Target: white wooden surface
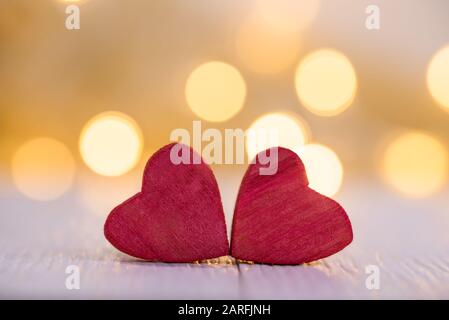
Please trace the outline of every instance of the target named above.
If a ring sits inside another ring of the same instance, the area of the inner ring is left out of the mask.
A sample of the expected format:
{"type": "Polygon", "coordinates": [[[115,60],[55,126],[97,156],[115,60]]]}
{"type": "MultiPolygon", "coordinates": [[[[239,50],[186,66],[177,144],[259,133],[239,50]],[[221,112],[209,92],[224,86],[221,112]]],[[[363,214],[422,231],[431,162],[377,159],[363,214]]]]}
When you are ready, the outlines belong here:
{"type": "MultiPolygon", "coordinates": [[[[8,177],[3,176],[0,192],[1,202],[0,225],[0,298],[27,298],[100,299],[104,298],[143,299],[164,298],[197,299],[301,299],[360,298],[364,299],[395,298],[449,298],[449,203],[447,199],[447,191],[430,200],[417,200],[403,199],[387,190],[373,179],[348,177],[338,198],[348,211],[354,227],[355,241],[341,253],[310,265],[294,266],[279,266],[238,264],[169,264],[141,262],[118,252],[102,238],[102,225],[104,216],[87,209],[80,201],[78,186],[58,201],[47,203],[35,202],[27,199],[8,186],[8,177]],[[73,264],[79,266],[81,271],[81,290],[67,290],[65,286],[65,267],[73,264]],[[367,265],[377,265],[380,269],[380,290],[368,290],[365,285],[367,265]]],[[[240,177],[229,177],[223,173],[218,178],[223,197],[228,226],[231,222],[233,202],[240,177]]],[[[111,194],[111,203],[120,202],[111,194]]],[[[98,189],[98,198],[103,190],[98,189]]]]}

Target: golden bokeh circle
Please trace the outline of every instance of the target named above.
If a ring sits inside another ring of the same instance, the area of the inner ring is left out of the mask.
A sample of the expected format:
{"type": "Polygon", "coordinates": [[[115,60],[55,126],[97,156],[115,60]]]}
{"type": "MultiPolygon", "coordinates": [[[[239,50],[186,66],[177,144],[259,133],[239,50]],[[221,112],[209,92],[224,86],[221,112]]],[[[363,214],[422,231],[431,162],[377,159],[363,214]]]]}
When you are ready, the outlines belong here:
{"type": "Polygon", "coordinates": [[[429,64],[427,72],[427,86],[430,93],[433,98],[445,111],[449,111],[449,45],[439,50],[435,55],[434,55],[429,64]]]}
{"type": "Polygon", "coordinates": [[[295,76],[295,85],[297,94],[302,104],[310,111],[321,116],[334,116],[343,112],[351,105],[355,97],[357,86],[357,78],[353,67],[350,61],[346,56],[339,52],[331,49],[323,49],[311,53],[302,60],[297,68],[295,76]]]}
{"type": "Polygon", "coordinates": [[[11,166],[13,182],[19,191],[28,197],[35,200],[46,201],[53,200],[64,194],[71,186],[74,178],[75,168],[75,162],[71,153],[67,147],[59,141],[52,138],[44,137],[39,137],[28,141],[19,147],[13,156],[11,166]]]}
{"type": "Polygon", "coordinates": [[[309,187],[322,194],[330,197],[336,195],[340,189],[343,181],[344,172],[342,163],[336,153],[328,147],[318,144],[307,144],[299,149],[297,152],[304,164],[309,182],[309,187]]]}
{"type": "Polygon", "coordinates": [[[189,76],[186,83],[185,92],[187,103],[192,111],[199,117],[204,120],[212,122],[222,122],[228,120],[237,114],[243,107],[246,96],[246,84],[240,72],[234,67],[226,63],[218,61],[211,61],[203,64],[196,68],[189,76]]]}
{"type": "Polygon", "coordinates": [[[140,128],[134,120],[125,114],[117,112],[106,112],[98,115],[91,119],[84,127],[81,133],[79,141],[79,147],[82,158],[88,167],[98,174],[108,176],[118,176],[124,174],[132,169],[138,162],[141,156],[143,145],[143,137],[140,128]]]}
{"type": "Polygon", "coordinates": [[[236,39],[236,50],[240,60],[244,63],[247,68],[256,73],[263,74],[275,74],[284,70],[295,63],[299,54],[300,46],[300,35],[296,32],[280,32],[277,30],[257,19],[251,18],[246,21],[239,29],[236,39]]]}
{"type": "Polygon", "coordinates": [[[385,180],[390,185],[396,190],[406,196],[417,198],[427,197],[439,191],[446,183],[449,170],[449,159],[448,154],[443,144],[436,138],[426,133],[418,131],[412,131],[401,134],[390,142],[386,148],[382,160],[382,173],[385,180]]]}
{"type": "Polygon", "coordinates": [[[304,121],[298,116],[283,112],[267,113],[259,118],[252,123],[247,131],[246,142],[246,147],[248,158],[252,159],[260,152],[272,147],[281,146],[294,151],[306,143],[309,138],[309,132],[308,127],[304,121]],[[272,135],[273,132],[275,136],[272,135]]]}

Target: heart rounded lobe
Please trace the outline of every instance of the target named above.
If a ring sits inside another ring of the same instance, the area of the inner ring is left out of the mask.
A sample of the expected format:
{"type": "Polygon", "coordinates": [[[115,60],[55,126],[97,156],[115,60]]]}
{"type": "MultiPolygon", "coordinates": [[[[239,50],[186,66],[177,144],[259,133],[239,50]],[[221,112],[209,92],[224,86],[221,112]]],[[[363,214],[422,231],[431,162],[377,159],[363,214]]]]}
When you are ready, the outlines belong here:
{"type": "Polygon", "coordinates": [[[223,256],[227,255],[229,250],[223,208],[217,182],[210,168],[193,149],[187,146],[173,143],[163,147],[152,156],[145,167],[141,191],[112,210],[107,219],[104,226],[104,233],[107,240],[119,250],[132,256],[146,260],[168,262],[190,262],[223,256]],[[190,160],[189,164],[173,161],[172,156],[182,154],[188,156],[190,160]],[[195,163],[195,158],[200,160],[195,163]]]}
{"type": "MultiPolygon", "coordinates": [[[[353,234],[350,221],[344,209],[335,201],[309,188],[308,181],[304,165],[298,156],[292,151],[278,146],[278,171],[272,175],[260,175],[260,170],[263,166],[257,157],[256,162],[250,165],[241,184],[234,213],[231,241],[231,255],[238,259],[261,263],[276,264],[301,264],[327,257],[341,250],[352,242],[353,234]]],[[[271,152],[271,149],[263,152],[271,152]]]]}

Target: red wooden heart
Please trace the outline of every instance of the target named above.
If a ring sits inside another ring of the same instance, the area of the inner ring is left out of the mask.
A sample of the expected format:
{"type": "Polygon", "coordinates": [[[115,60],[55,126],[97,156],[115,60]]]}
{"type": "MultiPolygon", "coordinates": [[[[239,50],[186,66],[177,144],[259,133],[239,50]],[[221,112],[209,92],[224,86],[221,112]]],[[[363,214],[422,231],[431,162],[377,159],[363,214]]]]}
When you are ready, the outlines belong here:
{"type": "Polygon", "coordinates": [[[170,158],[170,150],[176,145],[180,153],[183,149],[193,162],[194,157],[201,158],[194,150],[184,145],[177,144],[171,144],[162,148],[150,158],[145,168],[141,192],[132,197],[112,210],[105,223],[104,234],[108,241],[119,250],[135,257],[153,261],[174,262],[188,262],[212,258],[227,255],[229,250],[224,215],[218,186],[214,176],[208,165],[202,161],[198,164],[174,164],[170,158]]]}
{"type": "Polygon", "coordinates": [[[260,175],[259,170],[262,166],[257,158],[256,163],[250,165],[241,184],[234,213],[231,241],[231,255],[236,258],[260,263],[279,264],[297,264],[309,262],[329,256],[341,250],[351,242],[353,237],[351,224],[343,208],[335,201],[318,193],[308,187],[308,180],[303,163],[295,153],[287,149],[278,147],[278,172],[273,175],[260,175]]]}

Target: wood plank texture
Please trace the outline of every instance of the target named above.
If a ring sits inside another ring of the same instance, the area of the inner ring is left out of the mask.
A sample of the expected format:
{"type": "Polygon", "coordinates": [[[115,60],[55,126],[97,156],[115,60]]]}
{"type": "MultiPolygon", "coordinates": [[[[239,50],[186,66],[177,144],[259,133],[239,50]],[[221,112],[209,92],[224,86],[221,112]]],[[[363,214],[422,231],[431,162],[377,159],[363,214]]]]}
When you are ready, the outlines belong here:
{"type": "MultiPolygon", "coordinates": [[[[246,299],[265,298],[269,299],[354,298],[368,299],[391,298],[449,298],[449,205],[445,194],[427,201],[416,201],[400,198],[374,183],[366,183],[366,179],[348,176],[338,200],[345,208],[353,224],[354,242],[338,254],[308,265],[292,266],[275,266],[239,263],[234,265],[227,260],[200,264],[171,264],[142,262],[120,253],[105,241],[102,232],[103,222],[107,211],[101,215],[89,210],[80,202],[76,188],[55,203],[39,203],[26,199],[11,188],[0,186],[0,298],[61,298],[65,299],[98,298],[148,299],[163,298],[198,299],[246,299]],[[68,265],[80,266],[81,290],[67,290],[65,283],[67,275],[64,271],[68,265]],[[366,266],[376,265],[380,271],[380,290],[370,290],[364,285],[367,278],[366,266]]],[[[228,227],[231,223],[233,206],[241,177],[230,175],[226,172],[218,172],[217,178],[222,196],[228,227]]],[[[111,202],[112,208],[118,200],[114,198],[111,202]]]]}

